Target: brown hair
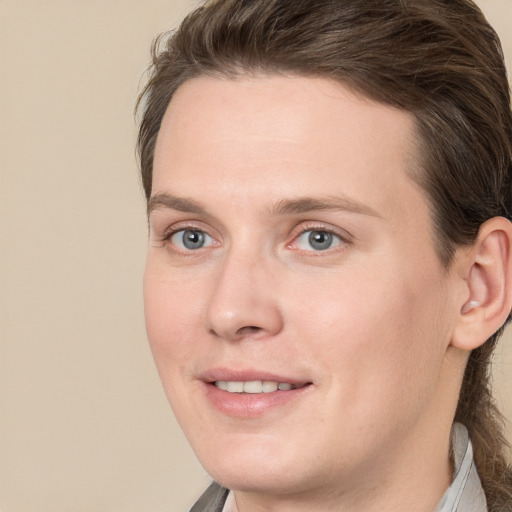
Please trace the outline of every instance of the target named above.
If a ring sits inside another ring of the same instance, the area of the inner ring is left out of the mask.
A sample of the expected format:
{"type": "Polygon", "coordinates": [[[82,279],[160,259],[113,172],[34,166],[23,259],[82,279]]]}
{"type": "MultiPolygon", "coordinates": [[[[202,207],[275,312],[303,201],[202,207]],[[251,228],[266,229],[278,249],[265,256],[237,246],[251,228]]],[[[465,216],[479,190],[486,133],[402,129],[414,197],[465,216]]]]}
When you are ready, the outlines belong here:
{"type": "MultiPolygon", "coordinates": [[[[439,257],[445,267],[449,267],[456,247],[473,243],[482,223],[495,216],[511,217],[512,117],[508,82],[499,39],[478,8],[469,0],[212,0],[190,14],[175,33],[156,39],[153,48],[153,61],[148,82],[139,99],[143,111],[138,142],[143,188],[148,199],[151,193],[154,149],[162,118],[174,92],[186,80],[202,74],[232,76],[243,73],[283,73],[327,77],[341,82],[373,99],[412,112],[416,118],[422,149],[420,169],[414,176],[426,191],[430,199],[439,257]]],[[[475,460],[487,498],[490,511],[512,510],[512,469],[507,464],[507,443],[503,435],[503,420],[492,398],[490,383],[490,359],[502,329],[472,353],[467,366],[455,418],[467,426],[474,445],[475,460]]]]}

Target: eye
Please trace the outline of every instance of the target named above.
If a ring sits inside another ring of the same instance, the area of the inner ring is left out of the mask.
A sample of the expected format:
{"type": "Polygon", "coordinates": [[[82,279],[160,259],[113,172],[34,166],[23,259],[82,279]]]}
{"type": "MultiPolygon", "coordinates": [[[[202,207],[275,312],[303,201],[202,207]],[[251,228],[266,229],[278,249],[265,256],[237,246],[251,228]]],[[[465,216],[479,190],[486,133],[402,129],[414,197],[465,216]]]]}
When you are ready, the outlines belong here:
{"type": "Polygon", "coordinates": [[[175,232],[170,238],[170,242],[180,250],[189,251],[197,250],[209,246],[213,244],[213,238],[204,232],[204,231],[192,229],[184,229],[175,232]]]}
{"type": "Polygon", "coordinates": [[[306,230],[299,235],[296,240],[296,245],[298,249],[303,250],[324,251],[340,245],[343,241],[340,236],[325,230],[306,230]]]}

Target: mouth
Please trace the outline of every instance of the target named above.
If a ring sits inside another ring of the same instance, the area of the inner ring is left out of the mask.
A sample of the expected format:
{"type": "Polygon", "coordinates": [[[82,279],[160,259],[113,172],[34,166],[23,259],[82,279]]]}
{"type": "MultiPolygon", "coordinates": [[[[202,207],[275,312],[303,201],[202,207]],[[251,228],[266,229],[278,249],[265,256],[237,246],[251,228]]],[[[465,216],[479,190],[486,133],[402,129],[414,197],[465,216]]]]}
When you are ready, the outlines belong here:
{"type": "Polygon", "coordinates": [[[216,410],[224,415],[235,418],[244,418],[248,419],[261,417],[272,411],[290,411],[291,404],[296,402],[300,397],[309,395],[315,388],[313,382],[305,379],[276,374],[261,370],[216,368],[204,373],[200,379],[203,383],[203,389],[208,403],[216,410]]]}
{"type": "Polygon", "coordinates": [[[295,384],[287,382],[281,382],[266,380],[234,381],[217,380],[212,383],[220,390],[230,393],[247,394],[259,394],[270,393],[278,391],[288,391],[302,388],[308,385],[310,383],[295,384]]]}

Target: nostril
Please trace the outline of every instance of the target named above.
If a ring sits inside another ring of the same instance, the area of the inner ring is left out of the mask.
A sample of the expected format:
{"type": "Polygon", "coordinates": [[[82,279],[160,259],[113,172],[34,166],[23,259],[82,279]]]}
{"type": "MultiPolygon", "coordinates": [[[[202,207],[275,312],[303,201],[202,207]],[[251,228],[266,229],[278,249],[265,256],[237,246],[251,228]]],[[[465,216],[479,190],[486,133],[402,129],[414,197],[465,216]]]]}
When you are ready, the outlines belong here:
{"type": "Polygon", "coordinates": [[[238,336],[239,335],[248,335],[253,334],[262,330],[260,327],[254,326],[246,326],[241,328],[237,331],[238,336]]]}
{"type": "MultiPolygon", "coordinates": [[[[241,338],[245,336],[250,336],[263,330],[262,329],[261,327],[253,326],[245,326],[243,327],[238,329],[235,334],[235,338],[241,338]]],[[[211,329],[210,328],[209,333],[215,336],[222,337],[222,334],[218,333],[215,329],[211,329]]]]}

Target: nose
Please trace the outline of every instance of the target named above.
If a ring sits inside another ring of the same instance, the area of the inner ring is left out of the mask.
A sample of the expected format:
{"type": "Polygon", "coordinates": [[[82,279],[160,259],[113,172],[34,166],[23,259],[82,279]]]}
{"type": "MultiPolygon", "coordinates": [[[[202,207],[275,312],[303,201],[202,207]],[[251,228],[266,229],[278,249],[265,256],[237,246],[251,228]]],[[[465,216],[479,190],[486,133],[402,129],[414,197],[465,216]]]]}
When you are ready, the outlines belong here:
{"type": "Polygon", "coordinates": [[[256,339],[262,339],[270,337],[280,332],[283,327],[283,318],[279,306],[279,298],[276,292],[276,274],[272,271],[270,262],[266,262],[261,258],[252,257],[245,254],[236,255],[232,254],[226,257],[219,269],[216,278],[212,284],[212,292],[206,309],[205,328],[216,337],[231,341],[241,340],[245,338],[256,339]]]}

